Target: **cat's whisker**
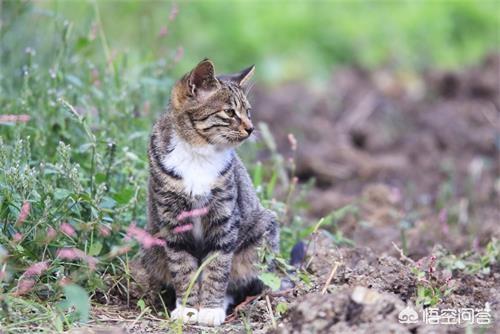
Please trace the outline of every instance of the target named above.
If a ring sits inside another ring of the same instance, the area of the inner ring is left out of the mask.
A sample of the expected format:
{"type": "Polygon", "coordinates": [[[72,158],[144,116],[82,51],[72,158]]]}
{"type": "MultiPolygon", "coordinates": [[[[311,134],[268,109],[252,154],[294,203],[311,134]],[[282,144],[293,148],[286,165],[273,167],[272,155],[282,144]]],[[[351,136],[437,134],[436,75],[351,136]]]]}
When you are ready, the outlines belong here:
{"type": "Polygon", "coordinates": [[[247,88],[246,91],[246,95],[249,96],[251,94],[253,94],[252,89],[254,88],[255,84],[255,82],[251,82],[247,88]]]}

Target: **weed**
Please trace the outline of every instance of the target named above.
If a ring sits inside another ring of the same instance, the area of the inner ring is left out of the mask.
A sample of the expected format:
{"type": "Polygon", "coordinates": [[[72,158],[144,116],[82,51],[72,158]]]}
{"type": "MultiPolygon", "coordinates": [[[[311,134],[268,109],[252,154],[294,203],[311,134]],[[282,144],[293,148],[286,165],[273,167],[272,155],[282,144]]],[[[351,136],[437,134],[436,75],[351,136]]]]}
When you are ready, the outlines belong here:
{"type": "Polygon", "coordinates": [[[429,306],[431,307],[436,305],[452,292],[454,288],[454,282],[452,279],[452,273],[445,270],[437,270],[437,257],[433,255],[422,259],[417,262],[413,270],[417,278],[417,295],[416,304],[421,305],[425,307],[429,306]]]}

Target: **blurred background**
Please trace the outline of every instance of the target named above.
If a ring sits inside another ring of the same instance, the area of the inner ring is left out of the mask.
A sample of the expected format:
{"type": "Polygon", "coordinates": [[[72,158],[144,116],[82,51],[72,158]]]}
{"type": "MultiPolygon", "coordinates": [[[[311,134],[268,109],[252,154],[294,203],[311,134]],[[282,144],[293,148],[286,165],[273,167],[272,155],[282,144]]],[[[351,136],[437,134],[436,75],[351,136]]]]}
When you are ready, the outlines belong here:
{"type": "MultiPolygon", "coordinates": [[[[166,1],[58,1],[41,0],[32,2],[29,30],[37,33],[17,37],[42,53],[56,45],[46,42],[52,39],[58,24],[68,21],[79,40],[78,47],[91,49],[87,53],[91,61],[104,58],[99,41],[92,43],[99,36],[101,27],[113,56],[119,61],[125,57],[134,66],[146,66],[163,59],[180,58],[180,63],[173,72],[178,76],[204,57],[211,57],[222,71],[234,71],[248,64],[257,63],[258,75],[257,80],[279,81],[291,79],[327,78],[334,67],[347,64],[375,68],[383,65],[408,69],[426,69],[430,67],[453,69],[479,61],[484,55],[495,50],[498,44],[498,4],[494,1],[320,1],[166,1]]],[[[4,1],[4,11],[10,11],[8,3],[4,1]]]]}

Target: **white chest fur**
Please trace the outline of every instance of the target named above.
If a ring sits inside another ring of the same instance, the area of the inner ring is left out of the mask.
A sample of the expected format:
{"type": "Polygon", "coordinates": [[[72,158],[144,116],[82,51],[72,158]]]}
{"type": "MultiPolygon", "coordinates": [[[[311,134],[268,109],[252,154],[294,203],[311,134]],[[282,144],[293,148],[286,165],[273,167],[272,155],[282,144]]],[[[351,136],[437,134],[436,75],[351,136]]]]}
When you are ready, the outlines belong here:
{"type": "Polygon", "coordinates": [[[193,196],[200,195],[205,195],[209,193],[213,184],[218,177],[220,172],[227,167],[231,160],[233,153],[231,149],[220,150],[210,144],[204,147],[194,147],[183,141],[174,135],[171,142],[172,152],[164,156],[161,163],[167,168],[173,170],[182,177],[185,192],[193,196]]]}

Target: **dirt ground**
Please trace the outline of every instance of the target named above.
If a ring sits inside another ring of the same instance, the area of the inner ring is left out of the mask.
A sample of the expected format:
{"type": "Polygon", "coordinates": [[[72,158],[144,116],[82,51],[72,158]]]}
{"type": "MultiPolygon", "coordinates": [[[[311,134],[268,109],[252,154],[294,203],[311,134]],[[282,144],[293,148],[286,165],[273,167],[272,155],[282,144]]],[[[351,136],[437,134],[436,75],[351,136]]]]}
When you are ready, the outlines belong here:
{"type": "MultiPolygon", "coordinates": [[[[340,232],[355,243],[353,247],[338,246],[321,230],[306,241],[308,254],[302,266],[310,273],[308,285],[299,280],[294,288],[268,294],[241,306],[239,316],[217,330],[192,326],[183,328],[185,333],[211,332],[230,333],[251,331],[258,333],[458,333],[467,331],[464,326],[427,325],[422,322],[403,324],[398,319],[400,312],[408,307],[423,311],[421,306],[416,307],[418,287],[427,284],[439,290],[449,285],[454,289],[442,296],[436,307],[446,309],[490,307],[494,321],[490,327],[471,331],[493,333],[500,331],[500,265],[496,257],[481,270],[469,271],[455,266],[459,255],[468,252],[467,261],[472,263],[484,261],[485,247],[492,238],[500,238],[500,55],[492,55],[476,66],[458,72],[428,71],[420,74],[386,69],[367,71],[355,68],[337,69],[326,87],[292,83],[273,88],[254,88],[255,119],[268,123],[283,155],[287,157],[292,154],[288,134],[293,133],[298,141],[296,175],[303,184],[314,178],[316,184],[306,199],[311,206],[307,214],[310,218],[319,218],[347,204],[353,204],[357,209],[333,226],[324,227],[331,232],[340,232]],[[419,277],[415,268],[419,268],[424,277],[419,277]]],[[[101,333],[160,333],[168,330],[168,324],[153,315],[139,317],[136,311],[96,307],[94,318],[98,323],[117,326],[114,332],[107,329],[101,333]]],[[[85,333],[100,332],[95,328],[75,331],[85,333]]]]}

